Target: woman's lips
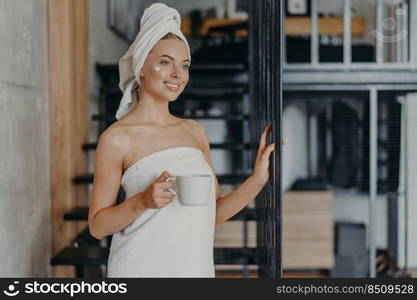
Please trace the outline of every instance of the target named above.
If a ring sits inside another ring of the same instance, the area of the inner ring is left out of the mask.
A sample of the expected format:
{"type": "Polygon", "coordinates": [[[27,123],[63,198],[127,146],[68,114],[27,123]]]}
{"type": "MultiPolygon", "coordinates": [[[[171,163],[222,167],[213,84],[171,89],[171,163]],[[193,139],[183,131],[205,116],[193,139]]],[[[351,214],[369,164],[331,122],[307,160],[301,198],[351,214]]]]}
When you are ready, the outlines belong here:
{"type": "Polygon", "coordinates": [[[179,84],[172,83],[168,82],[164,82],[165,86],[170,90],[175,92],[179,90],[180,86],[179,84]]]}

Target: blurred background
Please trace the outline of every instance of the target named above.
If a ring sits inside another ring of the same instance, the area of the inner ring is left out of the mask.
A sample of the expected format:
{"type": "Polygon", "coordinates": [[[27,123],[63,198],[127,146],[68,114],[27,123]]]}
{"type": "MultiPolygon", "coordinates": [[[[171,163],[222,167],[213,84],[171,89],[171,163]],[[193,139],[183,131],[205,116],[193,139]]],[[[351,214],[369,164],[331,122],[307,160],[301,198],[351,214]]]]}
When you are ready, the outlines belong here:
{"type": "MultiPolygon", "coordinates": [[[[154,2],[162,2],[177,9],[182,17],[182,29],[193,51],[188,88],[169,108],[176,116],[196,119],[205,125],[211,145],[213,161],[223,194],[229,193],[251,173],[257,144],[249,126],[254,117],[249,93],[251,82],[248,0],[162,1],[134,0],[0,0],[0,84],[1,122],[0,235],[2,239],[0,277],[74,277],[101,278],[106,276],[106,263],[111,237],[98,241],[88,233],[87,217],[93,179],[95,149],[99,134],[112,124],[121,96],[118,86],[118,62],[136,36],[142,11],[154,2]]],[[[274,112],[282,123],[282,134],[287,143],[282,149],[282,177],[275,182],[282,184],[282,277],[417,277],[417,192],[415,179],[417,168],[417,0],[282,0],[283,10],[282,65],[282,111],[274,112]]],[[[258,248],[257,207],[255,201],[228,222],[216,227],[215,244],[216,277],[258,277],[258,248]]],[[[117,201],[123,201],[124,194],[121,188],[117,201]]]]}

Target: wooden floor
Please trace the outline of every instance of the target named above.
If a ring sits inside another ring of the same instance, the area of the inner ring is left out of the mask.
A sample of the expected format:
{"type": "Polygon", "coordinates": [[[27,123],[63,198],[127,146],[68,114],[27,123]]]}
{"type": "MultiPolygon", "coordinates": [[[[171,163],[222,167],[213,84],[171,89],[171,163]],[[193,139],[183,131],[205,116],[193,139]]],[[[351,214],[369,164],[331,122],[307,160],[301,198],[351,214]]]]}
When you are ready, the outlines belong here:
{"type": "MultiPolygon", "coordinates": [[[[242,272],[243,271],[216,271],[216,278],[244,278],[242,272]]],[[[249,271],[249,276],[246,278],[258,278],[258,276],[257,271],[251,271],[250,273],[249,271]]]]}
{"type": "Polygon", "coordinates": [[[325,274],[319,273],[284,273],[283,276],[283,278],[328,278],[329,276],[325,274]]]}
{"type": "MultiPolygon", "coordinates": [[[[321,272],[284,272],[283,274],[283,278],[326,278],[330,277],[328,275],[321,272]]],[[[241,271],[231,271],[229,272],[216,272],[216,278],[244,278],[241,271]]],[[[250,272],[248,278],[259,278],[257,272],[250,272]]]]}

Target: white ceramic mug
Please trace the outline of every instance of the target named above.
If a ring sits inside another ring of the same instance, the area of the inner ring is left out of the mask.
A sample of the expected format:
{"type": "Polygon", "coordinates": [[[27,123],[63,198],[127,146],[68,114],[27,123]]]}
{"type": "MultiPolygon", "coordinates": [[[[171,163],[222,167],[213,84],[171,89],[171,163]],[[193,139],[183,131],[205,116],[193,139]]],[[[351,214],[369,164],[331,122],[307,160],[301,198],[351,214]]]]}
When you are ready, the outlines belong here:
{"type": "Polygon", "coordinates": [[[182,205],[189,206],[204,206],[208,204],[211,192],[212,176],[207,174],[186,174],[184,175],[178,175],[174,177],[167,178],[166,181],[176,182],[175,189],[167,189],[174,194],[182,205]]]}

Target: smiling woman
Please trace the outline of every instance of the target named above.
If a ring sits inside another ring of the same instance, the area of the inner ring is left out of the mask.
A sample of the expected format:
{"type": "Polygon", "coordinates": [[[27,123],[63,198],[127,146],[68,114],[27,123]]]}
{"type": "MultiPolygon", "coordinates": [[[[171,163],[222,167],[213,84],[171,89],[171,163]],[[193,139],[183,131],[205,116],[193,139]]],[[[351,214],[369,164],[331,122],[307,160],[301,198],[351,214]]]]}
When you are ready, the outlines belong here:
{"type": "Polygon", "coordinates": [[[180,16],[176,10],[158,2],[146,9],[141,20],[141,28],[135,41],[119,62],[120,85],[123,95],[116,116],[118,120],[101,135],[97,147],[92,199],[89,212],[89,226],[91,234],[99,239],[113,234],[108,263],[108,277],[214,277],[213,246],[215,225],[222,223],[247,206],[260,191],[268,180],[269,157],[274,148],[274,144],[266,146],[266,139],[271,127],[267,127],[262,136],[253,174],[229,195],[221,196],[213,167],[207,134],[203,126],[195,120],[177,118],[169,112],[169,103],[177,100],[189,81],[190,51],[187,41],[180,30],[180,16]],[[207,200],[204,205],[187,206],[181,203],[183,193],[207,200]],[[126,192],[126,198],[121,204],[115,205],[120,183],[126,192]],[[184,186],[180,180],[185,174],[190,184],[184,186]],[[174,177],[181,189],[174,191],[174,177]],[[198,181],[201,176],[211,179],[202,183],[198,181]]]}
{"type": "Polygon", "coordinates": [[[149,96],[150,92],[156,99],[162,99],[166,98],[172,101],[176,100],[187,84],[189,79],[189,72],[190,60],[188,55],[187,46],[182,40],[172,33],[170,33],[165,36],[157,43],[149,54],[140,73],[141,88],[142,90],[139,96],[139,103],[144,98],[149,96]]]}

